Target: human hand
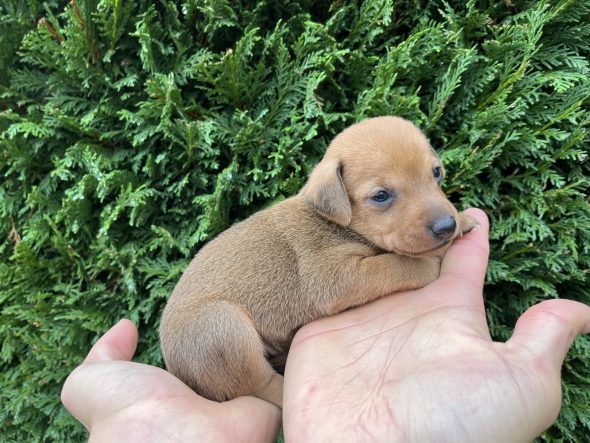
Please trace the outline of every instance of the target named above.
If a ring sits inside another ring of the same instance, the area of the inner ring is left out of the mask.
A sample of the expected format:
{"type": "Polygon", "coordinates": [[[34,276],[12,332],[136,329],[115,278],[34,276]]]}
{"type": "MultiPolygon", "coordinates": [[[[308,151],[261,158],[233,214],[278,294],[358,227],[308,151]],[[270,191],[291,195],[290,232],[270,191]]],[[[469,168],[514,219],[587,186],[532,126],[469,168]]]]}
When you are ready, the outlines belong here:
{"type": "Polygon", "coordinates": [[[423,289],[391,295],[372,303],[305,326],[297,333],[291,347],[286,369],[283,414],[285,440],[291,442],[333,441],[444,442],[530,442],[554,421],[560,409],[561,398],[560,369],[568,349],[576,335],[590,331],[590,308],[580,303],[566,300],[545,301],[527,310],[519,319],[511,339],[505,343],[492,342],[489,334],[482,295],[488,255],[488,221],[480,210],[468,210],[469,214],[477,218],[481,226],[454,243],[444,257],[439,279],[423,289]]]}
{"type": "Polygon", "coordinates": [[[193,441],[206,442],[271,442],[276,435],[280,420],[280,411],[274,405],[253,397],[242,397],[222,404],[202,398],[165,370],[156,367],[131,362],[137,344],[138,336],[135,326],[129,320],[122,320],[101,337],[91,350],[83,363],[70,374],[62,389],[62,403],[90,432],[90,442],[143,442],[193,441]]]}

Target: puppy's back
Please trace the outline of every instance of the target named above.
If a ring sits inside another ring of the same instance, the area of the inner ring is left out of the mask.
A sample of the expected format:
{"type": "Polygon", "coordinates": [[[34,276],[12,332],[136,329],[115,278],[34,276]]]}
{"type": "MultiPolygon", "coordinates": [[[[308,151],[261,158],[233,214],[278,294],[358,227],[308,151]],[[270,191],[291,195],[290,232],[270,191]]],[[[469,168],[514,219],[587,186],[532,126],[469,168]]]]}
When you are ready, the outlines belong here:
{"type": "Polygon", "coordinates": [[[318,314],[302,294],[300,272],[301,256],[306,255],[311,246],[300,243],[318,244],[310,235],[318,236],[317,224],[323,224],[299,197],[294,197],[258,213],[226,230],[202,248],[184,272],[165,308],[161,323],[161,336],[164,354],[174,340],[173,336],[187,327],[200,312],[200,305],[208,299],[221,299],[234,302],[243,307],[251,318],[259,334],[272,345],[286,341],[293,330],[318,314]]]}
{"type": "MultiPolygon", "coordinates": [[[[327,314],[322,298],[338,292],[342,273],[346,271],[342,262],[347,244],[356,253],[370,247],[355,234],[325,219],[310,208],[300,196],[296,196],[258,213],[227,230],[203,247],[188,266],[173,292],[163,313],[160,330],[161,345],[167,368],[199,393],[213,399],[220,400],[261,392],[263,396],[269,386],[252,386],[248,380],[269,380],[270,386],[280,386],[265,356],[279,369],[296,331],[301,326],[327,314]],[[244,379],[233,389],[230,383],[237,378],[244,379]],[[207,391],[209,385],[217,387],[219,392],[207,391]],[[226,368],[226,373],[219,373],[219,368],[226,368]]],[[[275,388],[268,401],[275,402],[280,388],[275,388]]]]}

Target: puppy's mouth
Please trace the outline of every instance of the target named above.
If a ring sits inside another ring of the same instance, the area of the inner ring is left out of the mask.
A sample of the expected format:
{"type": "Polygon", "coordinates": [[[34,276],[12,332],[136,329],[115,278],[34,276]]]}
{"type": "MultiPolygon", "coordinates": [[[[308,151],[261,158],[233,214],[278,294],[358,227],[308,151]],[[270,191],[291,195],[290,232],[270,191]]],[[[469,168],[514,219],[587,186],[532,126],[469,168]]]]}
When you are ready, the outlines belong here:
{"type": "Polygon", "coordinates": [[[409,256],[420,256],[432,253],[447,246],[453,240],[447,240],[432,248],[424,250],[418,252],[412,251],[406,251],[396,248],[391,250],[396,253],[400,255],[409,256]]]}

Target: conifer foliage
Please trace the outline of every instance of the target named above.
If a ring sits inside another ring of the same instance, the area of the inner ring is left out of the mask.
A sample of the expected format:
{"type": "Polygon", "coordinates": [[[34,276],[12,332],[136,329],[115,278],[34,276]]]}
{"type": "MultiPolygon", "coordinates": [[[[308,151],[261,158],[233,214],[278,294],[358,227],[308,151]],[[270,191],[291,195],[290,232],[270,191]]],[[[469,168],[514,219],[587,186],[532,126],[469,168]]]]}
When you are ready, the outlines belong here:
{"type": "MultiPolygon", "coordinates": [[[[157,333],[160,311],[190,258],[203,244],[234,222],[297,192],[333,136],[354,121],[377,115],[400,115],[422,126],[444,161],[449,175],[443,187],[458,207],[479,206],[490,215],[492,251],[485,293],[489,322],[496,339],[507,339],[517,318],[528,306],[546,298],[567,297],[590,303],[590,221],[588,152],[590,141],[590,0],[514,1],[335,0],[331,1],[259,0],[126,1],[112,0],[33,1],[13,0],[0,3],[0,392],[2,441],[82,441],[86,432],[60,407],[59,392],[66,375],[79,363],[95,339],[119,319],[128,316],[140,327],[139,361],[161,364],[157,333]]],[[[563,407],[557,424],[540,438],[544,441],[584,442],[590,432],[590,341],[583,337],[576,341],[564,366],[563,407]]]]}

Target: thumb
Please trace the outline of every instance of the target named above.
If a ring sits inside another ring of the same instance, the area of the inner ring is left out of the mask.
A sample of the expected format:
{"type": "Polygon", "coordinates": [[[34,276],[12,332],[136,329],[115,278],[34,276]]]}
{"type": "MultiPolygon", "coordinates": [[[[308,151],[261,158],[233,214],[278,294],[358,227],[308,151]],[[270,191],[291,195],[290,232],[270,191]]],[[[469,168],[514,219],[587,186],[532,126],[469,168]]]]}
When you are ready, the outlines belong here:
{"type": "MultiPolygon", "coordinates": [[[[88,372],[88,368],[94,368],[96,363],[107,362],[118,360],[130,361],[133,356],[137,345],[138,335],[135,325],[130,320],[121,320],[108,331],[97,341],[88,354],[82,365],[78,366],[67,378],[62,388],[61,399],[65,407],[82,423],[89,429],[94,412],[97,408],[96,393],[97,395],[96,385],[97,377],[88,372]]],[[[106,400],[109,396],[103,396],[106,400]]]]}
{"type": "Polygon", "coordinates": [[[464,236],[455,240],[446,253],[441,264],[440,276],[436,284],[446,288],[453,288],[455,297],[462,297],[466,300],[479,304],[483,308],[483,302],[482,293],[488,261],[489,249],[488,233],[489,229],[489,222],[485,213],[479,209],[472,208],[464,212],[478,220],[480,225],[464,236]]]}
{"type": "Polygon", "coordinates": [[[91,349],[83,363],[94,363],[108,361],[121,360],[130,361],[135,353],[138,339],[138,334],[137,329],[133,323],[129,320],[123,319],[116,324],[99,339],[91,349]]]}
{"type": "Polygon", "coordinates": [[[577,335],[590,332],[590,307],[582,303],[569,300],[554,299],[542,302],[528,309],[518,320],[513,334],[507,345],[514,347],[523,347],[545,361],[550,362],[555,369],[559,370],[572,343],[577,335]]]}

